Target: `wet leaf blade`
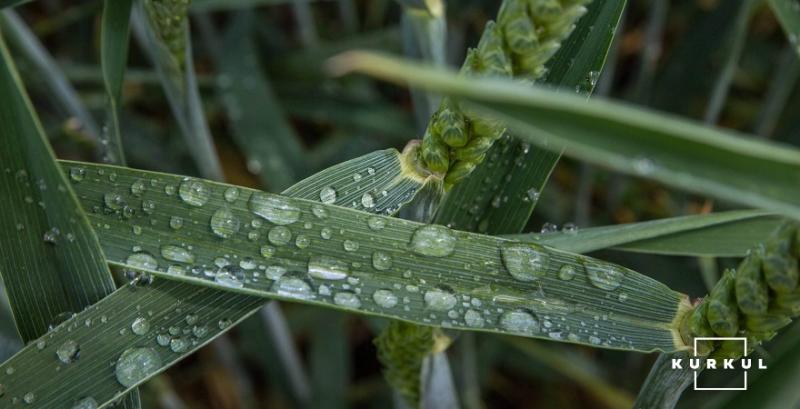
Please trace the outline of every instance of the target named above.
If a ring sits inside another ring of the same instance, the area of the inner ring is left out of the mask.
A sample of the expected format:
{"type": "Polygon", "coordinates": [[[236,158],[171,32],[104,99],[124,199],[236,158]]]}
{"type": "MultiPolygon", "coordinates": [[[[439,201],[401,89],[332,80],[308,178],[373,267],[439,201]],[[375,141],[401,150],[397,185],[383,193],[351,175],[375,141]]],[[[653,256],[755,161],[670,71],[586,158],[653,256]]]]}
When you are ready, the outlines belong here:
{"type": "Polygon", "coordinates": [[[533,241],[567,251],[585,253],[605,249],[614,249],[650,253],[675,255],[741,257],[757,243],[763,241],[783,219],[761,211],[742,210],[699,215],[683,216],[636,223],[586,228],[573,233],[563,232],[547,234],[529,234],[509,235],[505,237],[525,241],[533,241]]]}
{"type": "MultiPolygon", "coordinates": [[[[4,148],[0,150],[0,157],[4,170],[0,175],[0,202],[5,210],[0,218],[0,270],[19,334],[24,342],[39,338],[66,313],[78,312],[102,299],[113,291],[115,286],[98,241],[57,163],[1,35],[0,38],[0,121],[3,125],[0,130],[0,139],[4,148]]],[[[134,391],[123,400],[124,407],[140,407],[138,393],[134,391]]]]}
{"type": "Polygon", "coordinates": [[[769,0],[768,3],[781,25],[791,45],[800,53],[800,48],[798,48],[798,39],[800,39],[800,10],[796,7],[796,3],[791,0],[769,0]]]}
{"type": "MultiPolygon", "coordinates": [[[[518,138],[499,140],[488,154],[486,160],[466,179],[458,184],[446,197],[437,214],[437,223],[464,230],[485,232],[489,234],[517,233],[523,230],[553,169],[560,158],[560,152],[549,150],[523,142],[518,138]]],[[[572,93],[577,86],[585,93],[591,93],[604,63],[626,3],[625,0],[603,2],[595,1],[589,5],[587,14],[580,19],[575,30],[553,58],[548,63],[548,73],[543,82],[548,85],[558,87],[572,93]]]]}
{"type": "Polygon", "coordinates": [[[101,138],[105,141],[103,158],[105,162],[121,165],[125,165],[125,158],[121,136],[119,118],[119,106],[121,102],[122,87],[128,52],[130,28],[130,19],[132,0],[123,0],[119,1],[105,0],[101,20],[101,64],[105,89],[107,96],[106,130],[101,134],[101,138]]]}
{"type": "Polygon", "coordinates": [[[526,89],[499,79],[465,80],[445,71],[433,70],[375,54],[356,53],[341,56],[330,65],[339,73],[358,69],[391,80],[431,88],[471,100],[477,109],[504,121],[525,140],[554,150],[564,148],[567,155],[621,172],[642,176],[682,189],[784,214],[796,219],[800,218],[800,192],[796,188],[800,175],[800,151],[785,145],[756,140],[734,132],[702,126],[692,121],[608,101],[585,101],[578,97],[540,89],[526,89]]]}

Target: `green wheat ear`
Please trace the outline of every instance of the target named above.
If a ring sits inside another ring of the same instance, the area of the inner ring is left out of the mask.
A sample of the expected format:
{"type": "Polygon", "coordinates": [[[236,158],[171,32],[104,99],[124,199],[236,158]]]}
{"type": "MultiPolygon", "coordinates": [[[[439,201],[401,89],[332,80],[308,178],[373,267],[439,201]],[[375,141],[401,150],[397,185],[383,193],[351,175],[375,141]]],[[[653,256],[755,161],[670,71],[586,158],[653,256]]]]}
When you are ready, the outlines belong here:
{"type": "MultiPolygon", "coordinates": [[[[708,297],[695,308],[682,330],[689,330],[689,336],[682,334],[682,338],[705,337],[709,334],[706,322],[715,335],[727,337],[743,336],[748,338],[748,345],[752,348],[775,336],[776,331],[791,323],[793,317],[800,315],[800,289],[798,285],[798,225],[793,222],[787,222],[777,228],[765,243],[751,250],[735,271],[729,269],[714,287],[708,297]]],[[[738,358],[742,356],[741,343],[724,341],[712,346],[710,357],[715,359],[738,358]]],[[[698,353],[705,354],[709,352],[709,345],[698,343],[698,353]]]]}
{"type": "Polygon", "coordinates": [[[424,358],[436,350],[436,346],[441,344],[447,338],[440,334],[438,330],[431,327],[412,324],[400,321],[391,321],[388,325],[374,341],[378,351],[378,357],[383,366],[385,377],[390,384],[404,399],[410,407],[419,407],[421,388],[421,369],[424,358]]]}
{"type": "Polygon", "coordinates": [[[144,0],[144,6],[158,39],[164,44],[177,63],[178,67],[182,69],[184,64],[186,45],[185,27],[190,0],[144,0]]]}
{"type": "MultiPolygon", "coordinates": [[[[538,79],[546,73],[545,63],[556,53],[561,43],[573,30],[576,22],[586,11],[584,6],[589,0],[506,0],[501,6],[498,22],[488,22],[477,47],[468,51],[467,56],[460,75],[510,77],[531,81],[538,79]]],[[[425,132],[419,157],[426,169],[444,178],[446,190],[464,179],[484,160],[485,154],[495,141],[505,134],[505,126],[498,121],[484,118],[477,114],[462,109],[450,99],[444,99],[436,113],[432,117],[425,132]]]]}

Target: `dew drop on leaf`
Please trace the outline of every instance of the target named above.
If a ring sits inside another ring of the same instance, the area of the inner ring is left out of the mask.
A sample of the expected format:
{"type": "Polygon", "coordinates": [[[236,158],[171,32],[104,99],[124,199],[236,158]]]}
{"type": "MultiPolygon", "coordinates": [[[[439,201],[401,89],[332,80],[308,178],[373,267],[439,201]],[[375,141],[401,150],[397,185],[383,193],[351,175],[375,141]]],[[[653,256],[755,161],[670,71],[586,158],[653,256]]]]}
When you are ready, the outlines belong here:
{"type": "Polygon", "coordinates": [[[112,210],[118,210],[122,208],[125,204],[125,200],[119,193],[113,192],[107,192],[103,197],[104,203],[106,207],[112,210]]]}
{"type": "Polygon", "coordinates": [[[398,301],[398,297],[391,290],[383,289],[378,289],[373,294],[373,301],[378,305],[384,308],[392,308],[397,305],[398,301]]]}
{"type": "Polygon", "coordinates": [[[308,275],[315,278],[330,280],[341,280],[346,278],[350,272],[348,264],[338,259],[327,256],[311,256],[308,263],[308,275]]]}
{"type": "Polygon", "coordinates": [[[238,198],[239,196],[239,192],[238,188],[232,187],[230,187],[225,190],[223,194],[224,198],[227,202],[231,203],[235,202],[238,198]]]}
{"type": "Polygon", "coordinates": [[[292,235],[291,231],[287,227],[283,226],[276,226],[271,229],[268,233],[268,238],[269,242],[273,244],[278,246],[285,245],[290,242],[292,235]]]}
{"type": "Polygon", "coordinates": [[[269,245],[262,245],[260,249],[260,254],[265,258],[269,258],[273,257],[276,251],[277,250],[273,247],[269,245]]]}
{"type": "Polygon", "coordinates": [[[82,181],[85,177],[86,172],[84,168],[74,167],[70,169],[70,177],[72,181],[78,182],[82,181]]]}
{"type": "Polygon", "coordinates": [[[585,264],[586,273],[591,283],[596,287],[605,290],[611,291],[619,287],[624,279],[624,273],[616,266],[609,264],[599,264],[590,262],[585,264]]]}
{"type": "Polygon", "coordinates": [[[561,280],[567,281],[572,280],[575,276],[577,272],[575,267],[571,265],[567,264],[565,264],[559,269],[558,276],[561,280]]]}
{"type": "Polygon", "coordinates": [[[358,242],[351,240],[348,239],[343,242],[343,248],[344,250],[349,252],[353,252],[358,250],[360,246],[358,242]]]}
{"type": "Polygon", "coordinates": [[[377,270],[381,270],[381,271],[389,269],[392,265],[392,259],[390,255],[384,252],[379,251],[375,251],[372,255],[372,263],[373,267],[377,270]]]}
{"type": "Polygon", "coordinates": [[[177,230],[183,227],[183,219],[179,216],[171,216],[169,223],[169,225],[173,230],[177,230]]]}
{"type": "Polygon", "coordinates": [[[135,334],[140,336],[145,335],[149,332],[151,327],[149,322],[146,318],[142,317],[137,317],[131,324],[131,331],[135,334]]]}
{"type": "Polygon", "coordinates": [[[510,332],[528,334],[539,332],[540,328],[538,320],[531,314],[525,311],[519,310],[512,311],[509,311],[503,314],[500,318],[500,323],[501,327],[510,332]]]}
{"type": "Polygon", "coordinates": [[[435,289],[424,292],[424,299],[426,307],[432,310],[439,311],[445,311],[454,307],[457,302],[455,295],[450,291],[443,289],[435,289]]]}
{"type": "Polygon", "coordinates": [[[219,237],[224,238],[229,238],[238,232],[241,224],[239,219],[234,215],[230,209],[224,207],[215,211],[212,216],[210,222],[210,226],[213,233],[219,237]]]}
{"type": "Polygon", "coordinates": [[[97,409],[99,405],[97,401],[92,397],[86,397],[81,399],[74,404],[71,409],[97,409]]]}
{"type": "Polygon", "coordinates": [[[355,293],[348,291],[343,291],[335,294],[334,299],[334,304],[342,306],[352,308],[361,308],[361,302],[359,298],[355,293]]]}
{"type": "Polygon", "coordinates": [[[157,260],[151,255],[145,252],[138,252],[132,254],[128,256],[126,260],[126,264],[136,268],[144,269],[149,270],[156,270],[158,266],[157,260]]]}
{"type": "Polygon", "coordinates": [[[370,217],[367,222],[368,226],[371,230],[376,231],[382,230],[385,226],[386,223],[384,219],[377,217],[370,217]]]}
{"type": "Polygon", "coordinates": [[[501,249],[501,253],[503,264],[511,275],[516,279],[520,281],[532,281],[546,274],[549,257],[545,250],[540,246],[532,244],[513,243],[513,244],[504,245],[501,249]]]}
{"type": "Polygon", "coordinates": [[[281,277],[273,284],[272,289],[279,295],[292,298],[303,299],[313,299],[315,296],[309,284],[297,277],[287,276],[285,275],[281,277]]]}
{"type": "Polygon", "coordinates": [[[268,194],[261,192],[256,192],[251,197],[249,203],[250,210],[255,214],[277,225],[288,225],[298,221],[301,213],[299,208],[293,204],[289,199],[282,197],[268,194]]]}
{"type": "Polygon", "coordinates": [[[337,194],[336,190],[329,186],[321,188],[319,196],[321,202],[327,204],[334,204],[337,198],[337,194]]]}
{"type": "Polygon", "coordinates": [[[177,262],[190,264],[194,263],[195,259],[194,254],[190,251],[184,248],[178,246],[172,245],[163,245],[160,250],[161,254],[164,258],[168,260],[177,262]]]}
{"type": "Polygon", "coordinates": [[[65,340],[56,350],[56,354],[59,360],[63,363],[68,364],[78,359],[80,352],[80,348],[77,342],[73,340],[65,340]]]}
{"type": "Polygon", "coordinates": [[[482,317],[480,312],[472,309],[468,309],[464,315],[465,323],[470,327],[476,328],[480,328],[484,326],[485,322],[484,318],[482,317]]]}
{"type": "Polygon", "coordinates": [[[192,206],[201,207],[209,200],[211,193],[210,188],[203,182],[199,180],[190,178],[185,178],[181,183],[178,192],[181,199],[186,203],[192,206]]]}
{"type": "Polygon", "coordinates": [[[371,193],[367,192],[362,195],[361,199],[361,203],[364,208],[371,208],[375,206],[375,199],[373,195],[371,193]]]}
{"type": "Polygon", "coordinates": [[[136,180],[136,181],[132,183],[130,189],[132,194],[136,196],[141,196],[144,192],[146,189],[144,182],[141,180],[136,180]]]}
{"type": "Polygon", "coordinates": [[[413,252],[421,255],[437,257],[443,257],[448,256],[453,253],[457,240],[453,233],[450,229],[443,226],[435,225],[427,225],[417,229],[413,234],[411,239],[410,246],[413,252]]]}
{"type": "Polygon", "coordinates": [[[162,367],[162,362],[157,352],[151,348],[131,348],[126,350],[122,353],[115,366],[115,375],[118,382],[125,387],[131,387],[142,381],[162,367]]]}

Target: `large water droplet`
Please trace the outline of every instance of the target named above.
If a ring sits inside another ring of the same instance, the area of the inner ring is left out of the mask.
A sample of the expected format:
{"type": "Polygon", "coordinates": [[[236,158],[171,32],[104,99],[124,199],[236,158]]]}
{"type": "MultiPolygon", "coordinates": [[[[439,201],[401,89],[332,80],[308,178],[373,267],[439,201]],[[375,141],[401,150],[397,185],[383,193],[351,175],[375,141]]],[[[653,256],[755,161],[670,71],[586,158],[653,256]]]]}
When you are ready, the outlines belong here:
{"type": "Polygon", "coordinates": [[[331,186],[326,186],[321,189],[319,196],[321,202],[327,204],[332,204],[336,202],[337,196],[337,192],[331,186]]]}
{"type": "Polygon", "coordinates": [[[384,252],[379,251],[375,251],[372,255],[372,263],[374,268],[378,270],[386,270],[392,267],[392,259],[390,255],[384,252]]]}
{"type": "Polygon", "coordinates": [[[138,317],[131,323],[131,329],[134,334],[142,336],[142,335],[146,335],[149,331],[151,327],[149,322],[146,318],[142,317],[138,317]]]}
{"type": "Polygon", "coordinates": [[[327,256],[310,256],[308,264],[308,273],[311,277],[329,280],[339,280],[344,279],[348,276],[350,272],[348,264],[335,258],[327,256]]]}
{"type": "Polygon", "coordinates": [[[261,192],[256,192],[251,197],[249,203],[250,210],[257,215],[277,225],[287,225],[298,221],[301,213],[298,207],[292,204],[290,200],[276,195],[271,195],[261,192]]]}
{"type": "Polygon", "coordinates": [[[178,193],[181,199],[186,203],[192,206],[201,207],[209,200],[211,193],[210,188],[203,182],[196,179],[186,178],[181,182],[178,193]]]}
{"type": "Polygon", "coordinates": [[[600,264],[593,262],[587,262],[584,266],[590,281],[593,285],[601,289],[610,291],[618,288],[621,284],[625,276],[621,269],[616,266],[609,264],[600,264]]]}
{"type": "Polygon", "coordinates": [[[453,253],[456,245],[456,238],[451,230],[443,226],[435,225],[427,225],[417,229],[412,236],[410,247],[415,253],[428,256],[440,257],[444,257],[453,253]]]}
{"type": "Polygon", "coordinates": [[[450,291],[443,289],[435,289],[425,292],[424,299],[426,307],[432,310],[439,311],[445,311],[454,307],[457,302],[455,295],[450,291]]]}
{"type": "Polygon", "coordinates": [[[383,289],[378,289],[373,294],[373,301],[378,305],[384,308],[392,308],[397,305],[398,301],[398,297],[391,290],[383,289]]]}
{"type": "Polygon", "coordinates": [[[195,257],[193,253],[186,249],[178,246],[172,245],[163,245],[160,250],[163,257],[168,260],[183,263],[191,264],[195,262],[195,257]]]}
{"type": "Polygon", "coordinates": [[[115,367],[115,375],[118,382],[125,387],[131,387],[143,380],[153,373],[161,368],[162,362],[157,352],[151,348],[131,348],[124,351],[118,360],[115,367]]]}
{"type": "Polygon", "coordinates": [[[71,409],[97,409],[99,405],[97,401],[92,397],[87,397],[80,400],[73,405],[71,409]]]}
{"type": "Polygon", "coordinates": [[[150,270],[156,270],[158,266],[157,260],[151,255],[145,252],[137,252],[139,253],[134,253],[127,257],[126,264],[136,268],[150,270]]]}
{"type": "Polygon", "coordinates": [[[64,363],[68,364],[78,359],[80,353],[80,349],[78,343],[73,340],[65,340],[56,350],[56,354],[59,360],[64,363]]]}
{"type": "Polygon", "coordinates": [[[272,289],[280,295],[287,297],[301,299],[311,299],[315,298],[315,294],[312,291],[310,285],[303,280],[297,277],[287,276],[285,275],[281,277],[273,284],[272,289]]]}
{"type": "Polygon", "coordinates": [[[224,207],[215,211],[212,216],[210,222],[210,226],[214,234],[222,238],[229,238],[238,232],[241,224],[239,219],[234,215],[230,209],[224,207]]]}
{"type": "Polygon", "coordinates": [[[334,299],[334,303],[341,306],[352,308],[361,308],[361,302],[359,298],[355,293],[347,291],[335,293],[334,299]]]}
{"type": "Polygon", "coordinates": [[[272,244],[277,245],[284,245],[290,242],[292,235],[291,231],[287,227],[283,226],[276,226],[271,229],[268,233],[268,239],[272,244]]]}
{"type": "Polygon", "coordinates": [[[531,244],[513,243],[515,244],[505,245],[501,248],[501,252],[503,263],[511,275],[516,279],[522,281],[532,281],[546,274],[546,268],[548,264],[549,258],[543,247],[537,245],[531,244]]]}
{"type": "Polygon", "coordinates": [[[530,334],[539,332],[540,328],[538,320],[531,314],[525,311],[519,310],[515,310],[513,311],[509,311],[503,314],[500,318],[500,323],[501,327],[508,331],[518,333],[530,334]]]}

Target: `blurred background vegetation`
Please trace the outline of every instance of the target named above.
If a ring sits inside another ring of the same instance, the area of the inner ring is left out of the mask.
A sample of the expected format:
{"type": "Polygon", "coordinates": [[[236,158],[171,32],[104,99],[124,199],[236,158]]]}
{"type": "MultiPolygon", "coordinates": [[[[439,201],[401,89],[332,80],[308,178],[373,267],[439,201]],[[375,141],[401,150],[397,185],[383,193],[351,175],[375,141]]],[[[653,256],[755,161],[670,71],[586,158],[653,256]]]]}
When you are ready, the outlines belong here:
{"type": "MultiPolygon", "coordinates": [[[[389,0],[282,1],[278,0],[194,0],[190,6],[193,58],[202,105],[199,112],[207,121],[226,181],[276,191],[330,165],[385,147],[401,148],[411,139],[419,138],[428,118],[417,112],[410,91],[359,76],[332,78],[322,69],[327,58],[347,49],[362,48],[426,57],[458,68],[469,46],[474,46],[486,22],[495,17],[499,1],[480,0],[451,1],[446,10],[446,55],[428,55],[409,43],[408,5],[389,0]]],[[[799,67],[796,52],[767,6],[759,5],[741,25],[739,0],[631,0],[595,94],[747,132],[794,145],[800,144],[800,96],[796,84],[799,67]],[[717,87],[726,72],[732,74],[731,87],[717,87]]],[[[382,376],[373,341],[384,321],[294,304],[282,306],[297,350],[296,360],[287,359],[287,347],[268,337],[270,321],[259,314],[141,388],[145,408],[387,407],[393,404],[392,393],[382,376]]],[[[656,355],[644,355],[483,334],[457,333],[455,345],[449,352],[453,375],[465,407],[521,408],[629,407],[656,355]]],[[[99,61],[101,1],[40,0],[2,12],[0,23],[54,149],[61,159],[92,160],[100,127],[81,119],[82,111],[101,119],[107,103],[99,61]]],[[[525,231],[553,231],[568,225],[584,227],[632,222],[722,209],[703,197],[667,189],[656,182],[621,175],[564,158],[558,164],[525,231]]],[[[120,123],[128,166],[191,175],[199,174],[147,51],[134,30],[123,88],[120,123]]],[[[707,279],[736,260],[657,256],[607,251],[597,256],[631,267],[694,297],[705,295],[707,279]]],[[[19,347],[6,302],[0,310],[0,362],[19,347]]],[[[722,406],[731,395],[687,392],[680,407],[722,406]]],[[[800,335],[796,323],[772,343],[791,345],[800,335]]]]}

